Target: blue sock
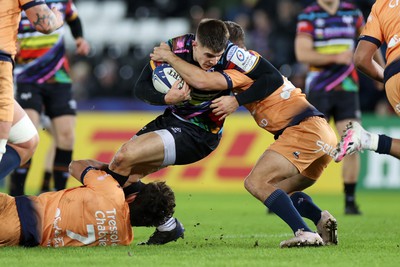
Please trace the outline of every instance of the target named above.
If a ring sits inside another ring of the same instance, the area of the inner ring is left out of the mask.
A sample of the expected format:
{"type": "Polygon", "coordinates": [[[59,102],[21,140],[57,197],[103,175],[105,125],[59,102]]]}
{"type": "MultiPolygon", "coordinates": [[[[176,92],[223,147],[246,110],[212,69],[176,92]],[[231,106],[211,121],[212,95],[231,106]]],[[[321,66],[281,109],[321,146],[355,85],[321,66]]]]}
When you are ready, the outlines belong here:
{"type": "Polygon", "coordinates": [[[7,176],[10,172],[18,167],[19,167],[21,160],[19,154],[17,153],[15,149],[8,145],[6,145],[6,152],[3,156],[1,161],[0,162],[0,180],[1,180],[7,176]]]}
{"type": "Polygon", "coordinates": [[[387,136],[383,134],[381,135],[379,135],[378,144],[378,146],[376,152],[380,154],[390,154],[390,151],[392,143],[392,138],[387,136]]]}
{"type": "Polygon", "coordinates": [[[306,231],[313,232],[307,225],[302,218],[298,211],[297,211],[288,195],[281,189],[276,189],[263,203],[272,211],[288,224],[291,228],[294,233],[299,229],[306,231]]]}
{"type": "Polygon", "coordinates": [[[313,221],[316,226],[321,217],[321,209],[317,206],[315,204],[312,200],[310,196],[309,196],[303,192],[297,192],[293,194],[290,197],[292,201],[295,208],[297,209],[301,216],[309,219],[313,221]]]}

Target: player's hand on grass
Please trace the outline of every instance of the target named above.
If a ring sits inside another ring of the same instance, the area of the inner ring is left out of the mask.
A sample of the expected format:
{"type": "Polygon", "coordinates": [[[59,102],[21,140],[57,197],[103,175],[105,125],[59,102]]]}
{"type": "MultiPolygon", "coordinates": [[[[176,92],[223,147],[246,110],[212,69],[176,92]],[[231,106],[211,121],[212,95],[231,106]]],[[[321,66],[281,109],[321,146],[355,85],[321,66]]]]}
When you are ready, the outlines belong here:
{"type": "Polygon", "coordinates": [[[212,103],[210,107],[213,111],[213,112],[216,116],[220,116],[219,120],[222,120],[235,111],[236,111],[239,106],[238,102],[234,96],[222,96],[212,101],[212,103]]]}

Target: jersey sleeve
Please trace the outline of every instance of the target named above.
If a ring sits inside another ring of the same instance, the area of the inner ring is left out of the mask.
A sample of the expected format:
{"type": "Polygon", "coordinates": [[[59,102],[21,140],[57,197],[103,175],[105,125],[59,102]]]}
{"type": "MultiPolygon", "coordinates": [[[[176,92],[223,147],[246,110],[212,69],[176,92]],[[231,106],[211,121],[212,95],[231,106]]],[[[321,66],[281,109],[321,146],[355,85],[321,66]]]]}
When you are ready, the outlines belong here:
{"type": "Polygon", "coordinates": [[[383,43],[384,39],[383,32],[381,31],[381,27],[378,14],[377,13],[376,4],[374,4],[368,17],[364,28],[358,40],[362,40],[369,41],[375,44],[379,47],[383,43]]]}
{"type": "Polygon", "coordinates": [[[311,36],[313,36],[314,30],[314,26],[312,22],[308,19],[306,19],[307,15],[308,14],[303,13],[298,16],[297,21],[296,33],[299,34],[307,34],[311,36]]]}
{"type": "Polygon", "coordinates": [[[357,15],[356,27],[358,30],[364,27],[365,26],[365,22],[364,17],[362,13],[359,9],[357,9],[358,17],[357,15]]]}
{"type": "Polygon", "coordinates": [[[235,69],[242,72],[247,75],[248,74],[252,73],[252,72],[257,66],[261,56],[258,54],[253,53],[252,51],[248,51],[239,47],[235,45],[230,45],[232,46],[228,47],[226,59],[227,61],[225,68],[226,69],[235,69]]]}
{"type": "Polygon", "coordinates": [[[78,12],[76,7],[72,0],[69,0],[66,6],[65,14],[65,18],[67,21],[71,21],[77,18],[78,16],[78,12]]]}
{"type": "Polygon", "coordinates": [[[123,191],[116,180],[109,174],[102,170],[97,169],[92,167],[87,167],[89,168],[86,168],[82,175],[82,181],[84,185],[95,190],[96,191],[102,191],[105,193],[111,192],[113,193],[118,187],[121,191],[121,194],[123,194],[123,191]]]}
{"type": "Polygon", "coordinates": [[[134,89],[134,93],[136,97],[143,101],[152,105],[166,105],[164,97],[165,97],[165,94],[163,94],[157,91],[154,87],[152,81],[152,76],[153,70],[155,67],[155,62],[152,61],[146,65],[143,69],[135,85],[134,89]]]}
{"type": "Polygon", "coordinates": [[[19,2],[23,10],[26,10],[34,6],[39,5],[46,4],[45,0],[19,0],[19,2]]]}
{"type": "Polygon", "coordinates": [[[249,87],[253,82],[254,81],[247,76],[237,70],[233,69],[226,69],[228,70],[224,70],[224,72],[229,79],[231,83],[231,88],[238,88],[249,87]]]}

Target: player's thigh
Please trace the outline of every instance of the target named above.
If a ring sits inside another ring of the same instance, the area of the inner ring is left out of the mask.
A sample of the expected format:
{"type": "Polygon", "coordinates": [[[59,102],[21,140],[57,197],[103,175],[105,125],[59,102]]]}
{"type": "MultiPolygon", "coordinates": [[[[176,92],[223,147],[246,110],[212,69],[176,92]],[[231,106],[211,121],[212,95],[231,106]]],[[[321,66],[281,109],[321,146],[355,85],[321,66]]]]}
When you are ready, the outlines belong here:
{"type": "Polygon", "coordinates": [[[13,118],[14,93],[13,86],[13,74],[12,72],[13,68],[12,64],[11,59],[6,61],[0,60],[0,95],[1,93],[0,102],[0,121],[8,122],[12,122],[13,118]]]}
{"type": "Polygon", "coordinates": [[[43,102],[45,114],[51,119],[62,116],[69,115],[76,115],[77,106],[76,102],[73,98],[73,94],[71,84],[55,83],[57,84],[49,84],[43,85],[43,102]]]}
{"type": "Polygon", "coordinates": [[[164,144],[163,140],[160,135],[154,132],[150,132],[137,136],[136,136],[127,142],[122,145],[115,156],[113,160],[114,163],[119,162],[118,164],[128,165],[132,167],[140,164],[144,164],[147,166],[161,166],[164,159],[164,144]]]}
{"type": "Polygon", "coordinates": [[[173,165],[183,165],[196,162],[204,158],[216,149],[220,141],[220,136],[209,132],[191,123],[185,122],[176,118],[175,116],[168,114],[163,114],[148,124],[136,134],[139,135],[149,132],[158,132],[164,143],[165,149],[165,159],[162,166],[173,165]]]}
{"type": "Polygon", "coordinates": [[[298,172],[311,179],[317,179],[321,174],[323,169],[332,159],[331,155],[333,154],[337,141],[335,133],[324,118],[318,117],[311,117],[306,119],[299,124],[294,126],[288,127],[270,147],[270,149],[278,152],[293,164],[297,168],[298,172]],[[313,162],[318,162],[317,165],[321,163],[321,168],[318,169],[318,172],[308,173],[302,173],[307,169],[315,163],[313,162]],[[320,158],[324,158],[324,160],[320,162],[320,158]]]}

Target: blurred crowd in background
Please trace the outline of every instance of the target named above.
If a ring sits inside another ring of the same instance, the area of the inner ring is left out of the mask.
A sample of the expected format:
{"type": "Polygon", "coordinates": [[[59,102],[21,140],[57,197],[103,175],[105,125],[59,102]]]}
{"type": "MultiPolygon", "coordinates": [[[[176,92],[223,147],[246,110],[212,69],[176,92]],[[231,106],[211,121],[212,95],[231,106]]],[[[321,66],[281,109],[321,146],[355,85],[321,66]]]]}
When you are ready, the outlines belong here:
{"type": "MultiPolygon", "coordinates": [[[[297,16],[305,6],[314,1],[307,0],[163,0],[74,0],[83,23],[85,38],[92,44],[92,50],[89,57],[79,57],[75,55],[73,49],[69,50],[72,76],[74,81],[73,86],[79,109],[104,109],[111,110],[152,108],[150,106],[135,99],[133,92],[133,87],[142,69],[149,60],[149,56],[154,46],[170,38],[190,32],[194,33],[198,22],[203,18],[216,18],[235,21],[245,29],[247,48],[257,51],[266,58],[297,86],[303,89],[307,66],[297,63],[294,54],[294,40],[296,32],[297,16]]],[[[360,101],[362,111],[380,114],[390,114],[392,109],[388,106],[384,91],[377,89],[376,84],[360,73],[360,101]]],[[[374,0],[347,0],[356,3],[366,19],[374,0]]]]}

